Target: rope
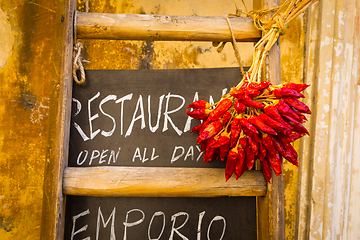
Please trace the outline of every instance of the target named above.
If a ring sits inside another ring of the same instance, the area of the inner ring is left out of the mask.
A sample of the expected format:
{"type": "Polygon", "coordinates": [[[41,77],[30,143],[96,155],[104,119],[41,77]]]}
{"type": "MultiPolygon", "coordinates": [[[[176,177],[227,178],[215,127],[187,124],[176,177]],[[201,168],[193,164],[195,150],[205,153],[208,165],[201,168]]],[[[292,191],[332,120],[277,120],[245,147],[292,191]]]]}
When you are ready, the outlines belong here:
{"type": "Polygon", "coordinates": [[[236,41],[231,24],[229,18],[230,17],[226,17],[226,20],[231,33],[232,40],[232,44],[235,54],[236,57],[239,64],[240,70],[242,74],[242,76],[245,76],[245,74],[241,60],[240,54],[238,48],[236,44],[236,41]]]}
{"type": "Polygon", "coordinates": [[[77,42],[74,48],[74,51],[73,56],[75,56],[73,62],[73,78],[75,82],[79,85],[83,84],[85,81],[85,73],[84,68],[82,62],[81,49],[82,51],[83,46],[81,42],[77,42]],[[79,81],[76,74],[79,69],[81,76],[81,80],[79,81]]]}

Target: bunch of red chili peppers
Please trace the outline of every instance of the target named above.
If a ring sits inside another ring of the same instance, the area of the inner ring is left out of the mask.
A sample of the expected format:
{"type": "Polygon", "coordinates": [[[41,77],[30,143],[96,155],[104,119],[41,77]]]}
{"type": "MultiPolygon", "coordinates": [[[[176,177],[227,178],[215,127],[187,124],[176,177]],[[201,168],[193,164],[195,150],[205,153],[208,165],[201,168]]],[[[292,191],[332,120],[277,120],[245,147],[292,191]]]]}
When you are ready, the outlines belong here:
{"type": "Polygon", "coordinates": [[[202,124],[195,126],[191,132],[198,132],[197,144],[201,145],[201,151],[205,151],[204,158],[204,163],[219,158],[223,161],[227,159],[225,171],[226,182],[234,173],[237,179],[248,169],[252,169],[256,159],[260,160],[265,178],[270,182],[272,168],[277,175],[281,174],[282,157],[298,167],[298,154],[290,143],[310,132],[301,124],[308,120],[303,114],[311,114],[309,107],[300,101],[304,96],[301,92],[306,89],[309,85],[304,84],[286,83],[276,86],[266,81],[259,83],[245,80],[238,86],[232,88],[229,94],[224,95],[220,101],[213,105],[204,100],[198,100],[188,106],[187,113],[191,118],[202,120],[202,124]]]}

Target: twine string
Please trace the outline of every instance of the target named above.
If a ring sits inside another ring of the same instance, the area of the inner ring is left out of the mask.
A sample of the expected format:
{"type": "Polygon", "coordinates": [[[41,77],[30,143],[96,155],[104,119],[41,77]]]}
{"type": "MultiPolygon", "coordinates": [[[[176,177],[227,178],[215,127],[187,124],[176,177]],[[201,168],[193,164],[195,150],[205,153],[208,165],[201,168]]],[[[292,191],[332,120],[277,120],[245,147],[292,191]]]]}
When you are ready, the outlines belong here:
{"type": "Polygon", "coordinates": [[[238,47],[236,43],[236,40],[233,32],[232,25],[231,25],[229,17],[227,15],[226,20],[231,33],[232,40],[232,44],[235,54],[237,60],[239,64],[240,70],[242,74],[242,76],[245,76],[245,72],[241,61],[241,58],[238,47]]]}

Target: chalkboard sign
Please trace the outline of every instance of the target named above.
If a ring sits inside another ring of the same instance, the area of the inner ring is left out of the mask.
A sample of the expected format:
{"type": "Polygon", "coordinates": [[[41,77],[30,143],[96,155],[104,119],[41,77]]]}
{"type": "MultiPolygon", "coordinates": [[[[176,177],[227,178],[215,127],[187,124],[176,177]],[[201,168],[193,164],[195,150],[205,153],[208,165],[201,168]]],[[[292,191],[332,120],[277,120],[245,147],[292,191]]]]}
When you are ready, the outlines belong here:
{"type": "MultiPolygon", "coordinates": [[[[111,166],[158,167],[160,172],[163,167],[224,168],[226,163],[216,159],[204,166],[200,149],[196,144],[196,134],[190,134],[191,128],[201,123],[186,116],[186,107],[195,100],[204,99],[212,103],[219,100],[222,94],[227,92],[241,80],[239,68],[224,68],[220,69],[155,70],[94,70],[86,72],[87,80],[82,86],[74,85],[69,151],[69,167],[111,166]]],[[[256,197],[228,197],[206,198],[126,197],[121,198],[109,197],[96,197],[68,196],[66,202],[65,229],[65,239],[97,239],[132,239],[136,240],[157,239],[184,239],[197,240],[244,239],[249,240],[256,239],[256,197]]]]}
{"type": "Polygon", "coordinates": [[[222,94],[227,92],[240,81],[240,73],[238,68],[225,68],[221,69],[135,70],[112,71],[107,70],[95,71],[86,71],[87,81],[82,85],[74,85],[73,96],[72,120],[71,124],[69,166],[124,166],[179,167],[224,167],[226,163],[219,161],[214,161],[205,166],[202,162],[202,153],[200,153],[200,147],[196,145],[196,134],[190,134],[191,128],[200,123],[186,115],[186,107],[195,100],[204,99],[212,103],[219,100],[222,94]]]}
{"type": "Polygon", "coordinates": [[[255,197],[234,197],[206,198],[115,198],[81,197],[69,196],[67,199],[65,233],[65,239],[77,240],[88,239],[112,239],[145,240],[151,239],[168,240],[186,239],[193,240],[218,240],[222,239],[227,240],[256,240],[256,228],[255,197]]]}

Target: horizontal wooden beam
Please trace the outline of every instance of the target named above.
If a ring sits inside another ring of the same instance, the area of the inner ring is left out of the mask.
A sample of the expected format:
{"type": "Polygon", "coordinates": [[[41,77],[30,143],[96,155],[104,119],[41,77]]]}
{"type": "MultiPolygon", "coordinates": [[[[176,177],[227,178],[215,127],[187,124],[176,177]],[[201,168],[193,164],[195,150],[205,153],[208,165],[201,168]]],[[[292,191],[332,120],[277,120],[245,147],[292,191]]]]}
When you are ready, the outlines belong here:
{"type": "MultiPolygon", "coordinates": [[[[207,41],[226,42],[231,41],[231,34],[225,17],[210,17],[188,16],[175,16],[155,15],[133,14],[86,13],[82,12],[77,12],[76,25],[76,29],[77,38],[82,39],[101,39],[124,40],[168,41],[207,41]]],[[[231,17],[230,21],[236,40],[240,42],[254,42],[260,39],[262,33],[255,28],[251,18],[231,17]]]]}
{"type": "Polygon", "coordinates": [[[223,169],[209,168],[171,168],[165,167],[161,168],[157,167],[69,167],[65,169],[63,187],[64,194],[71,195],[91,196],[114,197],[207,197],[230,196],[264,196],[266,193],[266,181],[261,171],[246,171],[242,177],[237,180],[233,177],[226,183],[223,169]]]}

